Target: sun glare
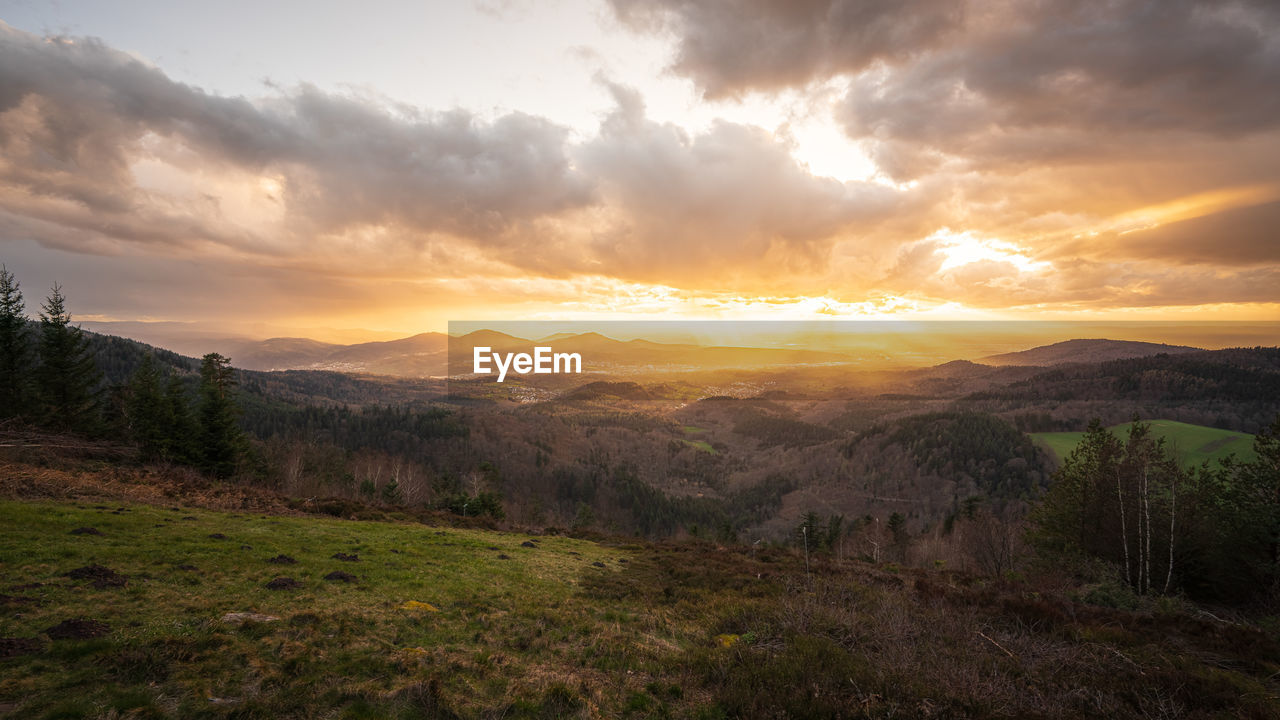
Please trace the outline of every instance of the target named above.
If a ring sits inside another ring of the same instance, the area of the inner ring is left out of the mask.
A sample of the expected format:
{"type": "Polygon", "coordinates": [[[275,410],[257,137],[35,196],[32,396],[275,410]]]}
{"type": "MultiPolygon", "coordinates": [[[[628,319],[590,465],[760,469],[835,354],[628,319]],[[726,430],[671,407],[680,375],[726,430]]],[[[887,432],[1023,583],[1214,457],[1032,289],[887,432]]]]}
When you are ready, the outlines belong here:
{"type": "Polygon", "coordinates": [[[1009,242],[993,239],[975,237],[970,231],[956,233],[945,228],[929,238],[938,243],[937,252],[945,258],[938,271],[943,272],[966,265],[983,261],[1001,262],[1011,264],[1021,272],[1033,273],[1043,271],[1052,265],[1046,261],[1036,261],[1026,254],[1026,250],[1009,242]]]}
{"type": "Polygon", "coordinates": [[[802,124],[790,126],[789,131],[795,143],[793,155],[798,161],[806,165],[814,175],[833,178],[843,182],[869,180],[877,173],[876,165],[867,154],[829,119],[808,121],[802,124]]]}

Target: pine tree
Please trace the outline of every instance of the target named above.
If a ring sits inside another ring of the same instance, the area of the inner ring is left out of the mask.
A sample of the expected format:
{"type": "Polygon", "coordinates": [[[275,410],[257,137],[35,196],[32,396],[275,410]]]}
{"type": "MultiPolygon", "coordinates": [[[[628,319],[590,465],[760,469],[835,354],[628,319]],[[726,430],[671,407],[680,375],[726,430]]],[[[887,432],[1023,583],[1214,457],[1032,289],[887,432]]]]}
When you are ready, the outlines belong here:
{"type": "Polygon", "coordinates": [[[899,559],[904,555],[909,541],[909,537],[906,529],[906,518],[900,512],[894,512],[890,516],[887,522],[887,527],[891,535],[893,546],[900,556],[899,559]]]}
{"type": "Polygon", "coordinates": [[[823,537],[823,544],[826,550],[832,551],[840,540],[844,531],[844,516],[840,514],[834,514],[829,517],[823,537]]]}
{"type": "Polygon", "coordinates": [[[795,544],[807,552],[816,550],[821,545],[823,532],[817,513],[809,510],[803,517],[801,522],[795,529],[793,533],[795,544]]]}
{"type": "Polygon", "coordinates": [[[1208,518],[1198,523],[1192,545],[1192,562],[1200,571],[1201,576],[1192,578],[1197,593],[1218,599],[1259,601],[1280,608],[1280,415],[1270,426],[1259,432],[1254,441],[1255,459],[1249,463],[1228,457],[1218,469],[1204,465],[1197,473],[1198,510],[1208,518]]]}
{"type": "Polygon", "coordinates": [[[168,457],[168,435],[172,421],[170,407],[161,388],[161,376],[152,354],[147,353],[138,369],[131,378],[126,406],[126,419],[131,439],[138,444],[143,458],[147,460],[154,460],[168,457]]]}
{"type": "Polygon", "coordinates": [[[197,464],[200,459],[196,444],[198,429],[189,405],[185,388],[181,377],[175,373],[170,375],[164,397],[168,422],[165,439],[165,450],[167,457],[178,463],[192,465],[197,464]]]}
{"type": "Polygon", "coordinates": [[[1124,521],[1122,489],[1117,487],[1125,445],[1097,419],[1093,419],[1082,439],[1054,475],[1054,481],[1041,504],[1033,512],[1033,530],[1031,540],[1043,556],[1070,556],[1101,555],[1119,547],[1127,552],[1124,544],[1127,534],[1117,528],[1113,538],[1106,530],[1124,521]]]}
{"type": "Polygon", "coordinates": [[[19,285],[14,276],[6,267],[0,264],[0,417],[11,417],[18,416],[29,410],[30,394],[29,379],[31,350],[27,329],[27,319],[24,313],[25,307],[19,285]]]}
{"type": "Polygon", "coordinates": [[[239,408],[233,397],[235,383],[234,372],[229,359],[216,353],[204,355],[201,370],[201,402],[199,410],[201,467],[217,477],[228,477],[233,474],[244,450],[244,436],[239,424],[239,408]]]}
{"type": "Polygon", "coordinates": [[[41,312],[40,363],[36,373],[37,388],[43,424],[56,430],[92,433],[98,431],[101,425],[101,412],[99,399],[102,376],[95,363],[87,339],[79,328],[70,325],[71,317],[65,306],[65,299],[56,283],[41,312]]]}

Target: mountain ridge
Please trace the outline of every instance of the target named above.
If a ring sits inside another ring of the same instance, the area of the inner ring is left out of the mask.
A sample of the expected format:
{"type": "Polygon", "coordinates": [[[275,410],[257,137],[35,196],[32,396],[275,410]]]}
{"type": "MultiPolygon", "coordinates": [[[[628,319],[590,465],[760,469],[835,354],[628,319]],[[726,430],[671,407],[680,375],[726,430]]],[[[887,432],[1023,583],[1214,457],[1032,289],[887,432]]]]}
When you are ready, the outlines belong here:
{"type": "Polygon", "coordinates": [[[1151,356],[1163,353],[1178,354],[1203,351],[1203,348],[1136,341],[1113,340],[1104,338],[1073,339],[1017,351],[982,357],[975,361],[980,364],[999,366],[1020,365],[1045,367],[1073,363],[1091,363],[1151,356]]]}

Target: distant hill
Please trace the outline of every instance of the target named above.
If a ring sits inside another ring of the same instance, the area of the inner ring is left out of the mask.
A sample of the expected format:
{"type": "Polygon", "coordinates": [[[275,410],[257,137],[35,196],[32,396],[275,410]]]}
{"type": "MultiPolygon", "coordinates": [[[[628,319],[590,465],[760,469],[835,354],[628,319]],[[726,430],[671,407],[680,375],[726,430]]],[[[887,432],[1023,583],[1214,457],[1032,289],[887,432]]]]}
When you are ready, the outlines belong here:
{"type": "Polygon", "coordinates": [[[448,337],[442,333],[426,333],[389,341],[367,342],[347,345],[327,343],[303,338],[274,338],[266,340],[228,340],[218,352],[231,357],[234,367],[262,371],[297,370],[319,370],[413,377],[442,376],[446,373],[448,337]]]}
{"type": "Polygon", "coordinates": [[[652,394],[640,385],[633,382],[609,382],[599,381],[583,385],[566,394],[565,399],[580,400],[591,400],[603,397],[610,397],[628,400],[652,400],[652,394]]]}
{"type": "Polygon", "coordinates": [[[1091,363],[1065,364],[1039,369],[1030,377],[976,391],[958,399],[957,406],[997,414],[1021,414],[1029,416],[1022,429],[1035,432],[1066,430],[1081,427],[1095,416],[1108,425],[1126,422],[1136,414],[1145,418],[1156,417],[1253,433],[1270,424],[1280,411],[1280,348],[1259,347],[1161,354],[1091,363]],[[1032,415],[1040,418],[1030,423],[1032,415]]]}
{"type": "MultiPolygon", "coordinates": [[[[246,407],[246,422],[251,424],[266,398],[297,404],[352,406],[375,404],[407,405],[428,402],[443,394],[443,382],[409,377],[398,377],[316,370],[297,370],[269,372],[246,369],[233,356],[246,407]]],[[[139,341],[85,330],[96,365],[103,372],[102,387],[104,391],[127,384],[147,354],[152,354],[165,372],[176,372],[194,389],[201,360],[139,341]]],[[[267,343],[267,347],[288,346],[287,342],[277,344],[267,343]]]]}
{"type": "Polygon", "coordinates": [[[447,353],[449,341],[447,334],[432,332],[392,341],[364,343],[340,347],[328,356],[317,369],[363,372],[378,374],[411,377],[442,376],[447,370],[447,353]]]}
{"type": "Polygon", "coordinates": [[[931,367],[906,371],[910,375],[937,378],[958,378],[979,377],[989,374],[992,366],[985,364],[977,363],[965,360],[956,360],[931,367]]]}
{"type": "Polygon", "coordinates": [[[302,338],[274,338],[262,341],[241,340],[228,344],[222,353],[232,358],[234,366],[242,368],[257,370],[293,369],[321,362],[330,354],[343,346],[302,338]]]}
{"type": "Polygon", "coordinates": [[[1160,354],[1177,354],[1200,351],[1201,348],[1134,341],[1122,341],[1106,339],[1074,339],[1053,344],[1032,348],[1027,350],[994,355],[982,358],[977,361],[982,364],[998,366],[1020,365],[1025,366],[1049,366],[1072,363],[1093,363],[1124,359],[1147,357],[1160,354]]]}

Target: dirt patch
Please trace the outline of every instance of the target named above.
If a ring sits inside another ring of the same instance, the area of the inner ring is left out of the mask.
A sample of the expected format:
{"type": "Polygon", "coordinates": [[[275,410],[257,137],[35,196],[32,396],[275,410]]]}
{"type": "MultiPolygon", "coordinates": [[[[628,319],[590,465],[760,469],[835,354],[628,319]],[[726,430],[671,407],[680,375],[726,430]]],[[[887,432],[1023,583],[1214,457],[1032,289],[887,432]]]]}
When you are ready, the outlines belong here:
{"type": "Polygon", "coordinates": [[[268,563],[280,565],[291,565],[297,563],[297,560],[287,555],[281,554],[267,560],[268,563]]]}
{"type": "Polygon", "coordinates": [[[19,606],[31,604],[39,604],[40,600],[31,597],[0,594],[0,607],[15,606],[19,606]]]}
{"type": "Polygon", "coordinates": [[[355,582],[358,578],[354,575],[341,571],[334,571],[323,577],[326,580],[344,582],[355,582]]]}
{"type": "Polygon", "coordinates": [[[263,623],[279,621],[278,617],[269,615],[249,612],[228,612],[222,616],[221,622],[230,625],[238,626],[248,622],[263,623]]]}
{"type": "Polygon", "coordinates": [[[359,558],[357,554],[349,554],[338,552],[332,556],[332,559],[349,562],[358,562],[359,558]]]}
{"type": "Polygon", "coordinates": [[[496,559],[503,560],[507,560],[511,559],[509,555],[503,554],[499,554],[496,559]]]}
{"type": "Polygon", "coordinates": [[[0,459],[0,497],[36,498],[40,499],[61,498],[100,503],[92,507],[105,511],[119,509],[119,502],[142,503],[171,508],[178,497],[187,507],[172,512],[187,513],[182,519],[193,521],[198,519],[191,512],[191,507],[282,515],[305,515],[290,506],[288,499],[274,492],[208,479],[192,469],[175,466],[118,467],[102,472],[99,463],[68,457],[62,457],[47,465],[18,461],[9,458],[0,459]]]}
{"type": "Polygon", "coordinates": [[[126,585],[128,578],[117,573],[113,570],[104,566],[94,564],[75,569],[64,575],[77,580],[90,580],[92,586],[96,589],[104,589],[108,587],[121,587],[126,585]]]}
{"type": "Polygon", "coordinates": [[[40,653],[44,647],[44,643],[37,638],[9,638],[0,638],[0,658],[7,658],[40,653]]]}
{"type": "Polygon", "coordinates": [[[70,531],[70,534],[77,535],[89,535],[100,536],[104,534],[95,527],[80,527],[70,531]]]}
{"type": "Polygon", "coordinates": [[[175,569],[181,571],[196,572],[198,571],[198,567],[194,565],[190,564],[182,564],[175,567],[175,569]]]}
{"type": "Polygon", "coordinates": [[[110,632],[110,627],[106,622],[84,618],[68,619],[43,631],[52,639],[86,639],[104,636],[110,632]]]}
{"type": "Polygon", "coordinates": [[[208,535],[209,538],[219,540],[225,539],[228,537],[222,533],[213,533],[208,535]]]}
{"type": "Polygon", "coordinates": [[[1204,445],[1199,448],[1199,452],[1206,454],[1214,452],[1240,439],[1235,436],[1228,436],[1219,438],[1204,445]]]}
{"type": "Polygon", "coordinates": [[[302,583],[293,578],[281,576],[276,578],[266,583],[265,588],[273,590],[288,590],[297,589],[302,587],[302,583]]]}
{"type": "Polygon", "coordinates": [[[521,547],[530,548],[537,548],[537,545],[530,541],[525,541],[521,543],[521,547]]]}

